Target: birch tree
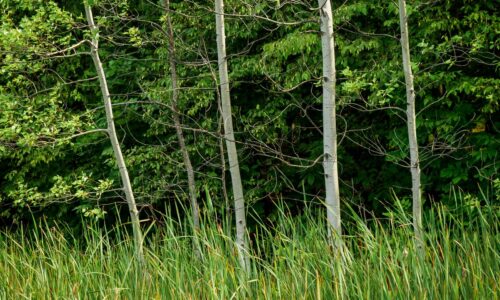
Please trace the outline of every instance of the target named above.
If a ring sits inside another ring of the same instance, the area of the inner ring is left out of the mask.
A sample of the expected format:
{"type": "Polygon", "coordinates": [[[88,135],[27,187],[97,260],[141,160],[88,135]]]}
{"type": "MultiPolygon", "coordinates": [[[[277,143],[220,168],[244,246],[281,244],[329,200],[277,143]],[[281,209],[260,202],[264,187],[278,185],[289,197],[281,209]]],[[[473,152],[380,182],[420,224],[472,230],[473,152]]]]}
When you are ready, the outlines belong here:
{"type": "Polygon", "coordinates": [[[197,200],[195,178],[194,172],[188,151],[186,147],[185,140],[180,120],[179,111],[177,106],[179,93],[178,80],[176,64],[176,57],[174,35],[170,12],[170,0],[165,0],[164,4],[166,12],[166,17],[168,40],[169,63],[170,67],[171,81],[172,93],[171,104],[174,124],[179,144],[182,154],[188,180],[188,187],[191,206],[193,223],[195,234],[199,229],[199,208],[197,200]]]}
{"type": "Polygon", "coordinates": [[[240,263],[242,267],[245,271],[249,271],[248,242],[246,238],[246,216],[244,198],[235,140],[233,128],[231,107],[229,85],[228,71],[226,51],[224,13],[224,5],[223,0],[215,0],[215,6],[217,41],[219,80],[221,100],[223,124],[230,172],[233,190],[236,227],[236,241],[240,263]]]}
{"type": "Polygon", "coordinates": [[[412,70],[411,67],[410,53],[406,7],[406,0],[399,0],[399,13],[400,19],[401,41],[403,66],[404,70],[407,102],[407,122],[409,142],[410,158],[410,166],[412,181],[412,190],[413,224],[415,235],[415,240],[418,252],[422,252],[423,248],[422,218],[421,187],[420,176],[419,153],[417,138],[415,104],[415,94],[412,70]]]}
{"type": "Polygon", "coordinates": [[[102,63],[99,56],[98,39],[98,29],[95,24],[90,4],[86,1],[84,1],[85,12],[88,24],[91,30],[92,37],[90,42],[91,48],[91,54],[99,81],[106,115],[107,125],[107,131],[119,170],[123,187],[123,189],[127,202],[132,224],[134,240],[135,244],[136,256],[140,264],[144,263],[143,250],[143,238],[140,225],[139,215],[134,196],[129,175],[117,136],[117,133],[115,128],[111,97],[109,91],[106,77],[102,63]]]}
{"type": "Polygon", "coordinates": [[[339,248],[341,233],[340,202],[338,176],[337,137],[335,108],[336,102],[335,95],[336,76],[332,9],[330,0],[318,0],[321,20],[322,51],[323,69],[323,145],[324,149],[323,154],[324,158],[323,162],[325,177],[326,202],[328,226],[328,233],[331,243],[335,239],[334,247],[339,248]]]}

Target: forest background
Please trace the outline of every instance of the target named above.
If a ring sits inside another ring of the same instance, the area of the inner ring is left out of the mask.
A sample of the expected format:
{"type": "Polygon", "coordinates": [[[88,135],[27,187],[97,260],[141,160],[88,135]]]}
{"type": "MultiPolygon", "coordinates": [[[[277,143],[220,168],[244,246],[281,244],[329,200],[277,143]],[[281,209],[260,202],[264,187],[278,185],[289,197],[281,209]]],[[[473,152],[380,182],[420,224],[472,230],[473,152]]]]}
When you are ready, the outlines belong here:
{"type": "Polygon", "coordinates": [[[347,1],[227,0],[222,15],[222,0],[212,1],[92,0],[82,1],[0,0],[0,274],[0,298],[23,297],[68,299],[98,297],[207,299],[358,298],[437,298],[494,299],[498,298],[500,189],[497,160],[499,145],[499,22],[494,1],[407,1],[385,1],[351,0],[347,1]],[[416,98],[416,128],[419,156],[409,147],[411,99],[413,84],[416,98]],[[335,60],[330,59],[333,41],[328,33],[331,19],[335,42],[335,60]],[[335,179],[340,183],[340,216],[333,194],[337,194],[335,179]],[[409,56],[405,50],[406,36],[405,20],[408,26],[409,56]],[[419,166],[422,186],[415,185],[419,166]],[[337,66],[332,75],[328,60],[337,66]],[[422,191],[423,213],[418,209],[422,191]]]}
{"type": "MultiPolygon", "coordinates": [[[[33,215],[81,226],[81,216],[114,222],[120,212],[127,216],[111,146],[103,133],[84,134],[106,124],[96,73],[85,40],[89,35],[81,1],[8,0],[0,2],[2,26],[0,33],[0,220],[4,227],[29,221],[33,215]]],[[[304,205],[321,205],[324,198],[324,182],[322,164],[321,77],[322,65],[319,20],[314,10],[316,1],[226,1],[226,33],[234,124],[246,201],[250,215],[272,222],[277,202],[284,201],[294,214],[299,214],[304,205]]],[[[408,5],[410,42],[417,103],[417,130],[421,154],[422,188],[426,208],[434,204],[454,205],[453,190],[468,194],[466,206],[481,206],[481,193],[495,194],[494,185],[498,188],[499,68],[498,18],[493,1],[411,1],[408,5]]],[[[405,109],[406,103],[399,39],[398,6],[394,1],[360,1],[333,2],[337,65],[337,114],[340,188],[342,200],[354,207],[360,215],[383,216],[398,197],[406,208],[410,207],[410,176],[405,109]]],[[[142,219],[157,220],[160,212],[176,203],[189,208],[186,174],[172,116],[170,101],[172,95],[165,8],[153,1],[97,1],[94,8],[99,29],[100,51],[114,105],[116,125],[142,219]]],[[[203,210],[210,206],[220,214],[231,211],[230,189],[224,152],[217,86],[217,52],[212,1],[171,1],[170,13],[174,30],[179,87],[177,104],[186,144],[196,176],[196,192],[203,210]]]]}

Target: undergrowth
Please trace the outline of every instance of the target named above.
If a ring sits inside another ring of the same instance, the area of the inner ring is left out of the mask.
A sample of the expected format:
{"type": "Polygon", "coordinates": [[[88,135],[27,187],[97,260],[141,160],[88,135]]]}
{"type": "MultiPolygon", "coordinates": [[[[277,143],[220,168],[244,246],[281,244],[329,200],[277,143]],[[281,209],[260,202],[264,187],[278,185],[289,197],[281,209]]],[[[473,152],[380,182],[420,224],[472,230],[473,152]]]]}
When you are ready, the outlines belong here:
{"type": "Polygon", "coordinates": [[[0,299],[243,299],[498,299],[500,265],[498,219],[498,207],[490,203],[476,208],[474,219],[464,222],[460,211],[437,205],[425,213],[425,258],[420,258],[415,252],[410,217],[396,206],[386,220],[362,220],[352,213],[341,251],[332,251],[327,242],[325,222],[309,209],[296,218],[288,216],[284,207],[273,227],[262,224],[251,236],[251,273],[244,273],[238,267],[238,260],[231,234],[225,230],[231,227],[206,219],[194,240],[189,225],[169,219],[162,230],[147,233],[145,265],[139,266],[133,258],[133,242],[124,227],[106,228],[90,224],[81,236],[73,236],[65,226],[41,225],[0,234],[0,299]],[[194,255],[193,247],[198,249],[199,255],[194,255]]]}

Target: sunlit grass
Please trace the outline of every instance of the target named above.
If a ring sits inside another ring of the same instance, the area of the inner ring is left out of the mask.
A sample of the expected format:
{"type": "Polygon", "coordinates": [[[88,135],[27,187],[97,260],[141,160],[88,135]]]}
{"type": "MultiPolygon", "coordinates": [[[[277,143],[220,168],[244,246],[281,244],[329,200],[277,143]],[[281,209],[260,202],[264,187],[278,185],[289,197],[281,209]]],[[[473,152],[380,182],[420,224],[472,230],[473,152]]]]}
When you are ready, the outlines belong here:
{"type": "Polygon", "coordinates": [[[197,258],[193,254],[193,239],[188,226],[170,219],[160,232],[149,232],[146,244],[146,266],[141,270],[133,259],[132,240],[121,226],[110,230],[90,225],[81,236],[74,236],[64,227],[39,226],[0,235],[0,299],[229,299],[233,298],[260,299],[456,299],[498,299],[500,271],[500,238],[498,228],[498,207],[490,204],[476,210],[476,217],[465,223],[458,213],[444,207],[436,206],[425,214],[426,234],[425,259],[420,259],[415,252],[409,216],[397,210],[382,222],[378,220],[362,221],[353,213],[344,237],[344,251],[332,252],[326,240],[325,223],[308,210],[298,217],[288,217],[284,208],[273,226],[257,226],[258,230],[251,236],[252,272],[245,275],[238,267],[238,260],[231,237],[225,233],[227,227],[217,223],[205,221],[197,239],[201,257],[197,258]]]}

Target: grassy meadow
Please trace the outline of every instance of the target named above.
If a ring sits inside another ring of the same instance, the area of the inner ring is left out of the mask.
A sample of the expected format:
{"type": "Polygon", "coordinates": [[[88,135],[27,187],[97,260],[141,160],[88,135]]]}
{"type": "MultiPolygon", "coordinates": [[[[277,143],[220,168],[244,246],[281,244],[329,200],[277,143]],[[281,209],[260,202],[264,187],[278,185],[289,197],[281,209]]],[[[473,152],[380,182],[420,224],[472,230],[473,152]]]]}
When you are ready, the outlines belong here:
{"type": "Polygon", "coordinates": [[[251,272],[246,274],[238,268],[238,260],[230,232],[226,232],[229,227],[206,220],[194,239],[189,226],[171,219],[161,226],[161,231],[148,231],[145,243],[146,264],[140,267],[133,258],[132,240],[123,226],[109,229],[103,226],[89,225],[78,237],[63,226],[41,226],[0,233],[0,299],[498,299],[500,266],[498,206],[489,205],[457,211],[438,205],[425,213],[426,246],[424,259],[419,259],[414,248],[411,223],[407,214],[396,209],[384,219],[360,220],[353,211],[346,220],[343,250],[335,253],[329,248],[324,220],[316,217],[322,210],[306,209],[300,216],[290,217],[285,208],[281,209],[278,219],[273,226],[261,224],[250,236],[252,253],[251,272]],[[193,255],[193,244],[199,250],[200,256],[193,255]]]}

